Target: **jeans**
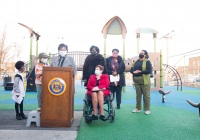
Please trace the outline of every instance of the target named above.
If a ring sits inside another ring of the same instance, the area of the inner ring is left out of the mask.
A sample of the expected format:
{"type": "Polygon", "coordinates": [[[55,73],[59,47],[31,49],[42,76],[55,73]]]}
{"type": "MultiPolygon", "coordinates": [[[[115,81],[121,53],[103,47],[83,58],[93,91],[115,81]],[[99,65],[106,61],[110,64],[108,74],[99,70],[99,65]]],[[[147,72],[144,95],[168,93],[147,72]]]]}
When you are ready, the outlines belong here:
{"type": "Polygon", "coordinates": [[[40,84],[36,84],[37,93],[38,107],[41,108],[41,100],[42,94],[41,96],[42,92],[42,85],[40,84]]]}

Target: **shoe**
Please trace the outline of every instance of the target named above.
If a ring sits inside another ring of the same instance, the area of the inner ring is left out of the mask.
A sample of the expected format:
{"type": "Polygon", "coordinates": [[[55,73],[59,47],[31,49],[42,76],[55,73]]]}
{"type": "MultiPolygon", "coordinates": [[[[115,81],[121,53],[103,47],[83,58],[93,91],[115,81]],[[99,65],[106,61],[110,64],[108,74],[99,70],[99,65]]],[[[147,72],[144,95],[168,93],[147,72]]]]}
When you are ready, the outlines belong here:
{"type": "Polygon", "coordinates": [[[106,120],[104,115],[100,115],[100,119],[103,121],[107,121],[106,120]]]}
{"type": "Polygon", "coordinates": [[[22,120],[22,118],[20,114],[16,114],[16,119],[18,120],[22,120]]]}
{"type": "Polygon", "coordinates": [[[117,109],[120,109],[120,104],[117,104],[117,109]]]}
{"type": "Polygon", "coordinates": [[[97,116],[93,114],[91,117],[88,118],[91,120],[98,120],[98,116],[97,116]]]}
{"type": "Polygon", "coordinates": [[[21,115],[22,119],[27,119],[27,118],[24,114],[23,112],[21,115]]]}
{"type": "Polygon", "coordinates": [[[41,111],[41,108],[37,108],[37,111],[41,111]]]}
{"type": "Polygon", "coordinates": [[[140,111],[142,110],[135,109],[131,111],[134,113],[142,112],[140,111]]]}
{"type": "Polygon", "coordinates": [[[144,113],[147,115],[149,115],[151,113],[150,110],[146,110],[144,113]]]}

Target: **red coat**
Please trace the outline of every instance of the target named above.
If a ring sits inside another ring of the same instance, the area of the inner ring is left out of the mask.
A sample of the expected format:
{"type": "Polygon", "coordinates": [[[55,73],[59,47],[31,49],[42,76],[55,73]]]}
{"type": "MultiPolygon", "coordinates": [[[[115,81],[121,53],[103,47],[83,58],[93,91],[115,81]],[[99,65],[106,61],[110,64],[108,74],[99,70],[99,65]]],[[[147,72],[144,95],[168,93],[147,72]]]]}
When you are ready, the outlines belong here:
{"type": "MultiPolygon", "coordinates": [[[[110,84],[109,78],[107,74],[102,74],[99,81],[99,85],[98,88],[101,89],[105,88],[105,90],[103,90],[104,96],[108,96],[106,95],[110,94],[109,86],[110,84]]],[[[90,76],[87,86],[88,91],[87,92],[88,95],[91,95],[92,94],[92,90],[95,86],[96,88],[96,83],[97,79],[95,74],[94,74],[90,76]]]]}

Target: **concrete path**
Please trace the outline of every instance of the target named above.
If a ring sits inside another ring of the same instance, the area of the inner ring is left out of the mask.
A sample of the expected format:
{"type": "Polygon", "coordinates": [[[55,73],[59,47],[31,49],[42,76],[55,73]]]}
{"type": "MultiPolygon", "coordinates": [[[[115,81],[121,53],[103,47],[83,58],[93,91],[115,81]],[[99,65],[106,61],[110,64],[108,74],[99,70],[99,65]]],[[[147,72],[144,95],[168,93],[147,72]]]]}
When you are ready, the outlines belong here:
{"type": "MultiPolygon", "coordinates": [[[[26,121],[28,120],[16,120],[15,117],[15,112],[13,111],[6,111],[8,110],[2,111],[1,109],[0,114],[0,140],[75,140],[77,136],[80,123],[82,116],[82,111],[74,111],[74,120],[71,127],[69,128],[46,128],[36,127],[36,123],[32,123],[30,127],[26,127],[26,121]]],[[[30,111],[24,111],[25,115],[28,115],[28,112],[30,111]]]]}

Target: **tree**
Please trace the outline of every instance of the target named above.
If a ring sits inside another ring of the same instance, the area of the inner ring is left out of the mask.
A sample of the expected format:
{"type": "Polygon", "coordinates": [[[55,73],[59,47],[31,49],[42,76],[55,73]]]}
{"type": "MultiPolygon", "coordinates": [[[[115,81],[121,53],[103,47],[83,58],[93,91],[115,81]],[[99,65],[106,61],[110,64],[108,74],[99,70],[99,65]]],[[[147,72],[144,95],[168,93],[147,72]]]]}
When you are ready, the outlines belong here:
{"type": "Polygon", "coordinates": [[[5,26],[1,34],[0,39],[0,68],[1,72],[3,70],[5,70],[5,68],[9,62],[13,62],[14,58],[15,59],[17,53],[17,56],[19,56],[20,51],[21,53],[20,49],[15,49],[13,48],[17,46],[12,44],[6,45],[7,26],[5,26]],[[14,50],[16,51],[11,51],[14,50]]]}

